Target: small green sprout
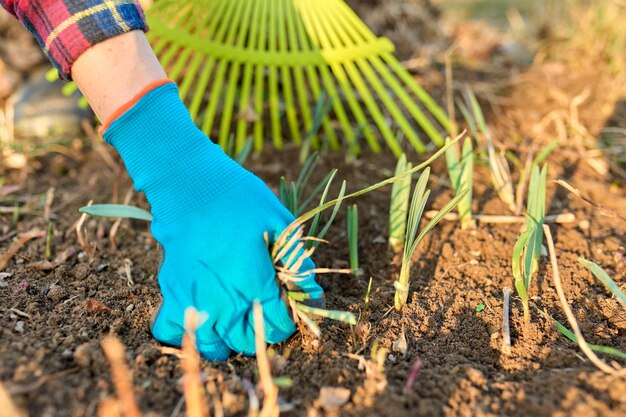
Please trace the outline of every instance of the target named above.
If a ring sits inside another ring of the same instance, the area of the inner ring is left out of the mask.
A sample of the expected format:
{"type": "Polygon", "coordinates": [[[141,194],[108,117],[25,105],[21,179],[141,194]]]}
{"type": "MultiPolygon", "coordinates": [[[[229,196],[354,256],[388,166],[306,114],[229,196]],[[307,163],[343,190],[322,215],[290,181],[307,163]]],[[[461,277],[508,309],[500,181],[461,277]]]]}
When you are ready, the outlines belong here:
{"type": "MultiPolygon", "coordinates": [[[[592,344],[588,344],[589,348],[594,351],[614,356],[622,359],[626,359],[626,353],[614,348],[600,345],[592,344]]],[[[554,324],[558,331],[571,341],[577,344],[579,343],[577,338],[575,334],[565,326],[557,320],[551,317],[554,324]]]]}
{"type": "Polygon", "coordinates": [[[475,309],[475,310],[477,313],[481,312],[485,309],[485,305],[482,303],[478,305],[477,305],[475,309]]]}
{"type": "Polygon", "coordinates": [[[578,261],[592,272],[621,304],[626,308],[626,296],[624,293],[611,277],[597,264],[589,260],[583,258],[579,258],[578,261]]]}
{"type": "MultiPolygon", "coordinates": [[[[409,206],[411,189],[412,175],[405,175],[402,179],[392,184],[389,221],[389,248],[394,253],[400,253],[404,245],[404,241],[406,226],[406,222],[409,206]]],[[[394,176],[399,177],[412,168],[412,164],[407,161],[405,154],[402,154],[397,163],[394,176]]]]}
{"type": "MultiPolygon", "coordinates": [[[[603,284],[616,299],[626,308],[626,296],[624,293],[610,276],[597,264],[589,260],[583,258],[579,258],[578,261],[592,272],[603,284]]],[[[601,345],[589,344],[589,348],[594,351],[614,356],[622,359],[626,359],[626,353],[614,348],[601,345]]],[[[550,317],[554,323],[558,331],[574,343],[578,343],[578,340],[575,334],[561,323],[554,318],[550,317]]]]}
{"type": "Polygon", "coordinates": [[[528,291],[531,283],[532,277],[538,270],[543,238],[543,226],[545,215],[546,185],[547,166],[545,164],[540,172],[538,166],[534,166],[532,172],[528,191],[527,210],[527,219],[524,230],[520,235],[514,247],[512,262],[512,270],[515,282],[515,286],[518,294],[522,300],[524,312],[524,318],[526,322],[530,322],[529,300],[528,291]]]}
{"type": "Polygon", "coordinates": [[[462,190],[440,210],[436,214],[424,228],[418,233],[419,226],[422,215],[430,193],[426,188],[430,172],[430,168],[426,168],[420,176],[414,190],[410,208],[409,210],[401,268],[398,280],[393,283],[396,290],[395,295],[394,302],[396,310],[400,310],[407,300],[409,292],[409,281],[413,255],[424,237],[435,227],[437,223],[457,205],[468,193],[467,189],[462,190]]]}
{"type": "Polygon", "coordinates": [[[313,200],[321,191],[325,189],[335,175],[336,169],[330,172],[320,181],[307,198],[303,200],[303,196],[304,190],[310,179],[319,160],[318,154],[314,153],[304,163],[296,182],[288,183],[284,177],[281,177],[279,184],[279,198],[284,205],[297,217],[308,207],[313,200]]]}
{"type": "Polygon", "coordinates": [[[52,258],[52,254],[51,243],[53,235],[53,223],[49,221],[48,225],[45,244],[45,255],[47,260],[49,260],[52,258]]]}
{"type": "Polygon", "coordinates": [[[320,145],[317,136],[322,125],[328,133],[332,132],[328,125],[326,117],[332,108],[333,103],[332,100],[324,90],[319,95],[319,96],[316,102],[313,114],[313,118],[311,127],[307,133],[305,138],[301,146],[300,155],[300,161],[303,163],[311,157],[309,155],[311,148],[317,149],[320,145]]]}
{"type": "Polygon", "coordinates": [[[359,267],[359,262],[358,245],[359,241],[358,234],[358,208],[356,204],[354,204],[347,209],[347,230],[349,246],[350,267],[353,272],[353,274],[357,276],[363,274],[359,267]]]}
{"type": "Polygon", "coordinates": [[[474,156],[471,138],[466,137],[464,141],[460,157],[458,156],[457,151],[454,146],[449,147],[445,153],[445,157],[452,186],[457,196],[461,190],[467,189],[468,191],[459,203],[457,208],[461,222],[462,229],[471,229],[475,228],[475,223],[472,217],[472,212],[471,208],[472,200],[472,186],[473,162],[474,156]]]}
{"type": "Polygon", "coordinates": [[[253,148],[254,142],[252,136],[248,137],[245,141],[242,148],[238,153],[236,150],[236,141],[233,135],[229,136],[226,146],[225,153],[233,159],[240,165],[244,165],[250,154],[253,148]]]}
{"type": "Polygon", "coordinates": [[[476,97],[471,89],[467,87],[464,97],[464,101],[458,101],[457,104],[472,133],[476,137],[483,137],[486,143],[488,158],[489,172],[494,187],[500,199],[514,212],[516,211],[515,197],[510,170],[504,152],[500,152],[496,153],[493,143],[492,137],[485,121],[484,115],[476,97]]]}

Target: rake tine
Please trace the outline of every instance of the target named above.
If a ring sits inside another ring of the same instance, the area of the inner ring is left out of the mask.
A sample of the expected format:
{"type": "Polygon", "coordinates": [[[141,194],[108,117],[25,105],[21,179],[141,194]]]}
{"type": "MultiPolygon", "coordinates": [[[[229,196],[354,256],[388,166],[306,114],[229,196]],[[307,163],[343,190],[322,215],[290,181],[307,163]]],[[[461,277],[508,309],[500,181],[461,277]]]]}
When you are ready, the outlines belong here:
{"type": "MultiPolygon", "coordinates": [[[[217,108],[220,101],[218,98],[223,90],[226,72],[231,63],[226,60],[221,60],[218,65],[215,77],[209,96],[208,106],[204,114],[204,119],[201,130],[210,136],[211,130],[212,129],[217,108]]],[[[227,37],[224,43],[230,46],[234,46],[235,37],[237,30],[240,26],[242,21],[242,14],[245,7],[245,1],[232,2],[237,5],[237,7],[234,18],[230,21],[230,28],[228,32],[227,37]]],[[[223,146],[221,142],[220,144],[223,148],[225,145],[225,141],[223,146]]],[[[234,64],[238,69],[238,65],[234,64]]]]}
{"type": "MultiPolygon", "coordinates": [[[[171,79],[178,80],[182,71],[187,67],[188,67],[184,78],[194,79],[198,66],[202,59],[202,55],[198,54],[192,58],[189,64],[189,60],[192,50],[191,48],[187,48],[176,62],[169,73],[171,79]]],[[[215,19],[211,19],[211,23],[208,32],[211,37],[219,17],[214,12],[215,6],[222,6],[224,3],[211,3],[208,9],[202,14],[198,14],[193,26],[191,27],[189,31],[195,33],[199,33],[203,31],[211,17],[215,17],[215,19]]],[[[186,96],[187,91],[184,91],[181,85],[180,93],[183,98],[186,96]]],[[[217,11],[219,14],[224,7],[217,11]]]]}
{"type": "MultiPolygon", "coordinates": [[[[325,62],[323,62],[317,65],[321,76],[323,84],[330,98],[334,112],[340,124],[349,143],[354,142],[354,133],[350,126],[345,110],[336,89],[329,70],[325,62]]],[[[311,41],[314,45],[311,50],[315,51],[319,51],[319,40],[314,37],[315,31],[308,14],[299,12],[301,19],[299,19],[301,36],[306,37],[307,33],[311,41]]],[[[307,73],[314,95],[315,100],[319,99],[321,93],[319,87],[318,78],[313,68],[307,67],[307,73]]],[[[331,145],[335,149],[339,148],[339,144],[335,133],[329,134],[332,129],[330,126],[326,127],[323,122],[326,131],[331,145]]],[[[301,11],[310,6],[309,2],[297,0],[298,10],[301,11]]]]}
{"type": "MultiPolygon", "coordinates": [[[[196,89],[189,108],[190,113],[193,119],[196,119],[200,109],[200,107],[205,96],[208,83],[215,64],[215,57],[209,57],[206,62],[197,84],[196,89]]],[[[226,29],[230,26],[226,23],[230,21],[235,10],[236,2],[223,2],[230,7],[220,9],[220,12],[225,13],[223,20],[215,37],[215,41],[220,42],[223,40],[226,35],[226,29]]],[[[192,78],[189,78],[189,85],[192,82],[192,78]]],[[[188,87],[184,85],[183,88],[185,91],[188,87]]],[[[216,22],[220,19],[215,19],[214,22],[216,22]]]]}
{"type": "MultiPolygon", "coordinates": [[[[329,63],[339,83],[358,124],[363,127],[363,134],[371,148],[375,152],[379,152],[381,148],[377,140],[373,134],[362,109],[354,96],[353,90],[347,80],[349,78],[365,102],[368,109],[376,121],[377,117],[376,114],[379,114],[378,120],[383,120],[382,114],[378,111],[374,100],[356,68],[353,62],[347,61],[343,65],[348,74],[347,78],[341,64],[337,62],[331,62],[329,63]]],[[[350,38],[343,36],[343,32],[337,35],[325,19],[320,18],[317,22],[322,22],[327,38],[324,47],[332,49],[335,48],[362,46],[354,43],[350,38]],[[342,45],[343,40],[346,45],[342,45]]],[[[388,128],[386,123],[377,123],[379,128],[385,139],[389,143],[397,143],[393,134],[388,128]]],[[[328,13],[328,17],[336,14],[335,8],[332,13],[328,13]]]]}
{"type": "MultiPolygon", "coordinates": [[[[257,64],[255,71],[255,99],[254,108],[258,119],[254,122],[254,137],[255,149],[258,151],[262,151],[264,139],[263,132],[263,108],[264,86],[265,81],[263,64],[257,64]]],[[[262,1],[263,9],[261,21],[261,26],[259,32],[260,34],[258,46],[259,45],[258,49],[261,50],[266,46],[267,40],[267,27],[269,5],[266,0],[262,1]]]]}
{"type": "MultiPolygon", "coordinates": [[[[325,62],[319,66],[323,83],[331,100],[337,118],[346,138],[346,142],[353,147],[356,140],[354,134],[354,130],[351,125],[347,114],[341,99],[337,91],[335,81],[338,83],[339,87],[348,100],[349,106],[353,106],[355,99],[352,90],[346,87],[347,80],[342,75],[341,67],[333,62],[325,62]],[[335,72],[335,78],[331,75],[335,72]],[[329,71],[328,63],[331,67],[329,71]]],[[[309,12],[304,15],[304,22],[307,27],[309,33],[318,47],[323,50],[327,48],[328,44],[327,36],[323,29],[313,8],[314,5],[310,2],[305,2],[309,12]]],[[[332,149],[337,149],[340,144],[331,141],[332,149]]]]}
{"type": "MultiPolygon", "coordinates": [[[[244,71],[243,80],[241,84],[241,89],[239,105],[239,109],[240,113],[246,112],[250,105],[250,97],[253,72],[253,65],[251,62],[247,62],[244,71]]],[[[260,18],[260,2],[256,1],[255,4],[249,38],[248,39],[247,50],[253,50],[259,47],[257,43],[258,35],[258,25],[260,18]]],[[[248,120],[241,118],[237,122],[236,128],[235,151],[236,153],[240,152],[243,147],[244,146],[247,134],[248,120]]]]}
{"type": "MultiPolygon", "coordinates": [[[[291,77],[291,71],[289,67],[283,64],[281,68],[282,85],[284,93],[285,105],[285,112],[291,136],[296,145],[301,145],[301,137],[297,119],[297,112],[295,108],[291,77]]],[[[287,22],[285,18],[286,0],[279,0],[277,17],[278,23],[278,48],[281,53],[285,53],[288,51],[286,27],[287,22]]]]}
{"type": "MultiPolygon", "coordinates": [[[[379,55],[382,59],[416,96],[441,124],[447,132],[450,127],[447,115],[425,90],[415,82],[392,54],[392,50],[379,55]]],[[[353,10],[343,3],[338,4],[342,11],[341,16],[347,20],[347,24],[362,36],[367,41],[375,41],[376,37],[371,31],[356,14],[353,10]]],[[[443,145],[443,141],[440,135],[438,134],[429,137],[439,146],[443,145]]]]}
{"type": "MultiPolygon", "coordinates": [[[[368,121],[359,103],[354,94],[353,89],[348,81],[341,63],[334,61],[329,63],[334,74],[338,82],[358,125],[362,127],[364,136],[373,151],[377,152],[380,151],[380,146],[372,131],[368,121]]],[[[343,39],[345,45],[341,43],[332,30],[328,30],[329,28],[325,26],[325,30],[320,28],[321,33],[326,33],[324,45],[331,48],[338,48],[355,46],[353,42],[349,39],[343,39]]],[[[348,138],[348,144],[357,152],[359,147],[353,134],[348,138]]],[[[353,67],[349,66],[345,63],[346,69],[350,76],[354,75],[353,67]]],[[[359,81],[352,78],[352,82],[356,85],[359,81]]],[[[325,20],[320,18],[318,22],[325,20]]],[[[334,12],[327,15],[333,15],[334,12]]]]}
{"type": "MultiPolygon", "coordinates": [[[[268,85],[269,83],[269,104],[271,124],[272,139],[275,149],[282,149],[283,145],[281,124],[280,117],[280,106],[278,94],[278,73],[275,65],[271,65],[269,68],[268,85]]],[[[270,54],[275,54],[277,49],[276,34],[276,12],[277,0],[270,1],[271,7],[270,11],[269,28],[269,35],[268,50],[270,54]]]]}
{"type": "MultiPolygon", "coordinates": [[[[401,150],[395,138],[383,116],[353,63],[349,61],[343,62],[349,77],[365,103],[371,115],[389,146],[395,154],[402,154],[401,150]]],[[[320,18],[315,20],[319,27],[320,33],[325,34],[324,28],[329,32],[320,39],[324,49],[330,49],[342,47],[337,37],[324,21],[325,19],[320,18]]],[[[353,94],[340,65],[333,62],[329,62],[334,73],[338,81],[343,82],[342,89],[347,99],[353,94]]],[[[356,104],[350,107],[357,109],[357,114],[361,112],[360,107],[356,104]]],[[[334,14],[337,10],[333,9],[333,13],[328,13],[329,16],[334,14]]]]}
{"type": "MultiPolygon", "coordinates": [[[[300,113],[304,123],[304,130],[309,132],[312,126],[311,111],[308,99],[302,66],[298,65],[293,67],[295,85],[296,89],[298,104],[301,110],[300,113]]],[[[299,46],[297,40],[294,20],[298,18],[293,7],[293,3],[287,0],[286,11],[287,15],[286,19],[289,44],[289,51],[299,51],[299,46]]],[[[299,132],[297,136],[301,138],[301,134],[299,132]]]]}
{"type": "MultiPolygon", "coordinates": [[[[375,76],[365,58],[359,58],[355,60],[359,68],[400,127],[417,150],[423,152],[425,148],[415,132],[383,86],[379,79],[375,76]]],[[[350,77],[361,96],[391,150],[399,157],[402,152],[397,140],[389,128],[374,98],[370,92],[353,62],[344,63],[350,77]]],[[[329,46],[340,47],[339,39],[354,46],[365,46],[352,43],[350,39],[356,35],[356,30],[352,29],[347,34],[340,22],[338,20],[347,8],[342,7],[341,3],[336,3],[336,13],[328,13],[328,18],[323,20],[330,37],[334,44],[329,46]]],[[[383,49],[379,52],[384,52],[385,49],[394,49],[387,43],[380,43],[375,46],[383,49]]],[[[370,49],[376,47],[371,44],[370,49]]]]}
{"type": "MultiPolygon", "coordinates": [[[[439,122],[445,131],[450,131],[450,122],[445,112],[425,90],[411,78],[409,74],[404,69],[397,59],[390,53],[380,55],[382,59],[417,97],[439,122]]],[[[439,146],[443,145],[443,139],[439,135],[435,137],[430,138],[439,146]]]]}
{"type": "MultiPolygon", "coordinates": [[[[227,146],[234,105],[237,91],[237,84],[239,80],[239,75],[242,65],[240,62],[231,62],[228,76],[229,80],[222,109],[222,116],[219,128],[219,140],[218,142],[224,150],[227,146]]],[[[244,45],[246,38],[246,33],[253,11],[252,7],[245,7],[246,11],[243,19],[240,24],[239,33],[235,47],[241,49],[244,45]]],[[[255,6],[254,11],[258,10],[255,6]]]]}

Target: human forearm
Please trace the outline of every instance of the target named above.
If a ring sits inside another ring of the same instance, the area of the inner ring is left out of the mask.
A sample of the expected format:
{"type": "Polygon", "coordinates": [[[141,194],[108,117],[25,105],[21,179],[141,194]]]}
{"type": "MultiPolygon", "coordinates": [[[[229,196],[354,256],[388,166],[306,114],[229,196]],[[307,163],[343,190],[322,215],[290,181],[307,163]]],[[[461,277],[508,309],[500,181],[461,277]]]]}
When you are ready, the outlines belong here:
{"type": "Polygon", "coordinates": [[[32,32],[44,52],[59,71],[61,78],[69,80],[72,65],[82,54],[93,46],[103,41],[134,30],[147,30],[142,10],[137,0],[99,0],[87,2],[75,0],[0,0],[1,5],[20,20],[28,30],[32,32]]]}

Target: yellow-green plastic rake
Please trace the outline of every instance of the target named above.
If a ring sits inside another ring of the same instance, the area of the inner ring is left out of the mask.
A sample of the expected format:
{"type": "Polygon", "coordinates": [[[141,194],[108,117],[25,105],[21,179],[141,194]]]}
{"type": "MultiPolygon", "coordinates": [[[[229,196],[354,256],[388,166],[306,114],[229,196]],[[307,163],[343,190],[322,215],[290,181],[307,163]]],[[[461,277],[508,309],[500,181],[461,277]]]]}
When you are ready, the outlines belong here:
{"type": "MultiPolygon", "coordinates": [[[[394,47],[388,39],[376,37],[342,0],[163,0],[155,3],[146,13],[150,29],[149,36],[156,52],[171,78],[179,83],[181,97],[185,100],[195,121],[208,136],[217,135],[218,143],[225,148],[233,132],[237,151],[243,148],[246,139],[252,133],[256,150],[261,150],[264,142],[264,121],[269,121],[273,146],[280,149],[287,134],[298,146],[308,137],[314,124],[312,106],[326,94],[332,108],[321,121],[321,129],[334,149],[346,144],[350,152],[358,153],[360,149],[357,136],[361,133],[373,151],[381,150],[379,138],[383,138],[389,148],[397,155],[403,153],[395,130],[400,130],[418,152],[425,151],[425,144],[420,135],[424,132],[437,146],[442,144],[441,132],[448,130],[448,119],[436,102],[418,85],[392,54],[394,47]]],[[[319,138],[311,136],[312,146],[318,145],[319,138]]]]}

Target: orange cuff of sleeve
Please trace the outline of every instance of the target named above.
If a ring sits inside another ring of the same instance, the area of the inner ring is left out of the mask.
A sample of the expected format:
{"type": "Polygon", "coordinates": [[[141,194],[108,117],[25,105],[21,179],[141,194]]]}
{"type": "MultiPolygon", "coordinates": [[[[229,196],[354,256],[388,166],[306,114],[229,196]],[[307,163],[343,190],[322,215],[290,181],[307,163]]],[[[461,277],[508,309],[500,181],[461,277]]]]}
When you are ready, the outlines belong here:
{"type": "Polygon", "coordinates": [[[174,83],[174,81],[165,77],[164,79],[157,80],[150,83],[145,87],[130,100],[113,112],[102,126],[97,131],[102,135],[108,129],[113,122],[131,108],[144,96],[151,91],[165,84],[170,83],[174,83]]]}

